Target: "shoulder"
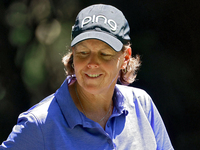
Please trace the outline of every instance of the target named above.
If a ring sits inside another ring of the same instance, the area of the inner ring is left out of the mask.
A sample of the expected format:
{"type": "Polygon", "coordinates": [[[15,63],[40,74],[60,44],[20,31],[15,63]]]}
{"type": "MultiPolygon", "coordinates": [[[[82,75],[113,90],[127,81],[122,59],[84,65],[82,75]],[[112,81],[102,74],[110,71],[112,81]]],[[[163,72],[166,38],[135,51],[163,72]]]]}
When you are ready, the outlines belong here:
{"type": "Polygon", "coordinates": [[[127,93],[131,91],[137,93],[139,95],[148,95],[146,91],[142,89],[138,88],[125,85],[116,84],[116,86],[119,90],[124,92],[127,93]]]}
{"type": "Polygon", "coordinates": [[[12,149],[18,149],[22,150],[33,149],[45,149],[44,140],[44,131],[41,127],[41,125],[45,123],[48,115],[48,110],[51,106],[51,105],[54,101],[54,95],[55,94],[51,95],[46,98],[39,103],[30,108],[29,110],[20,114],[18,118],[17,124],[14,126],[12,131],[6,141],[3,142],[4,147],[9,147],[12,149]]]}
{"type": "Polygon", "coordinates": [[[116,86],[121,93],[125,98],[129,106],[134,107],[136,108],[134,109],[138,109],[144,111],[147,116],[153,107],[154,105],[154,104],[151,98],[148,93],[144,90],[139,88],[132,87],[124,85],[119,85],[117,84],[116,86]]]}
{"type": "Polygon", "coordinates": [[[56,104],[54,103],[57,103],[55,99],[55,95],[53,94],[49,96],[44,99],[37,104],[33,106],[28,110],[24,112],[19,115],[18,122],[21,120],[27,118],[25,119],[32,122],[36,122],[40,124],[44,123],[44,122],[49,114],[49,110],[52,109],[50,110],[55,110],[56,108],[56,104]]]}
{"type": "Polygon", "coordinates": [[[151,98],[148,93],[144,90],[139,88],[132,87],[124,85],[121,85],[117,84],[116,86],[121,93],[127,98],[130,99],[130,98],[137,99],[139,99],[143,104],[145,100],[150,100],[151,98]]]}

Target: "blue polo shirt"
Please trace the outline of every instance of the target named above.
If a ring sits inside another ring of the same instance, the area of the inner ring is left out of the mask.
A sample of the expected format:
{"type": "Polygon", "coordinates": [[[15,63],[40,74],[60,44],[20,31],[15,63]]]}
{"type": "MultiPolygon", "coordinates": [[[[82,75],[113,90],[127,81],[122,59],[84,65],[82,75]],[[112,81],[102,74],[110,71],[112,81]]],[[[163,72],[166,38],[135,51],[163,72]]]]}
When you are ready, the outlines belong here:
{"type": "Polygon", "coordinates": [[[110,150],[114,149],[123,150],[173,150],[173,148],[162,120],[156,108],[149,95],[143,90],[131,87],[119,85],[116,85],[113,97],[114,107],[113,112],[106,124],[105,130],[97,123],[89,119],[77,109],[70,95],[68,88],[69,78],[67,78],[62,85],[56,92],[56,93],[49,96],[42,101],[25,112],[19,115],[17,125],[15,125],[7,140],[2,143],[0,147],[0,150],[6,149],[15,150],[110,150]]]}

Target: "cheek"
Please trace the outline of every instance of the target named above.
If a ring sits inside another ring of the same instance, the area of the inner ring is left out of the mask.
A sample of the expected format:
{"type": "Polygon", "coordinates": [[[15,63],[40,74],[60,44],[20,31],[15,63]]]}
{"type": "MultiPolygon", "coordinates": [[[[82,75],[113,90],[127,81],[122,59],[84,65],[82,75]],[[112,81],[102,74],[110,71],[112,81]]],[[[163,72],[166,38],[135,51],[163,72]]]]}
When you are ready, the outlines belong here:
{"type": "Polygon", "coordinates": [[[74,56],[73,61],[75,68],[79,68],[85,64],[85,61],[76,57],[75,58],[74,56]]]}
{"type": "Polygon", "coordinates": [[[74,65],[74,70],[76,75],[78,75],[78,73],[81,69],[83,65],[83,63],[81,63],[76,59],[74,57],[73,61],[74,65]]]}
{"type": "Polygon", "coordinates": [[[119,58],[117,58],[110,63],[109,62],[109,66],[107,63],[107,66],[110,72],[114,74],[117,74],[120,70],[123,64],[123,63],[122,59],[123,60],[120,56],[119,58]]]}

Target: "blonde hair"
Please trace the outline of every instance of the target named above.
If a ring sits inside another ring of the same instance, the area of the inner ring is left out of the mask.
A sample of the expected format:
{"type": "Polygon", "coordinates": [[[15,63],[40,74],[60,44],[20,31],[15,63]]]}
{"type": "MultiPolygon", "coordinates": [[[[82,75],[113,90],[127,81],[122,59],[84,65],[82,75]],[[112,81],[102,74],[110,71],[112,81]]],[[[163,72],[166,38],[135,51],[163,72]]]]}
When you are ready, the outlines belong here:
{"type": "MultiPolygon", "coordinates": [[[[141,56],[137,55],[134,57],[131,56],[131,57],[129,61],[125,70],[120,70],[119,75],[119,81],[122,83],[120,84],[126,85],[130,84],[134,82],[137,75],[137,73],[141,65],[141,62],[140,57],[141,56]]],[[[63,65],[64,63],[66,75],[72,75],[70,76],[74,75],[73,60],[73,55],[71,51],[65,55],[62,59],[63,65]]],[[[127,43],[129,44],[123,46],[122,51],[123,52],[128,48],[130,48],[130,43],[127,43]]]]}

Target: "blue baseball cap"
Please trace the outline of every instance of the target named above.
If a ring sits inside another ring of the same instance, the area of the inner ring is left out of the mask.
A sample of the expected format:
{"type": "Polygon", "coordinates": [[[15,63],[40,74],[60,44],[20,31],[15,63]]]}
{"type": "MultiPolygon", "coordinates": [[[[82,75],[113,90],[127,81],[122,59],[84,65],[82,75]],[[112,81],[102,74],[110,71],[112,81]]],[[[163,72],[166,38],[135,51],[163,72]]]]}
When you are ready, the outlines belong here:
{"type": "Polygon", "coordinates": [[[71,45],[72,47],[76,45],[78,43],[84,40],[91,39],[97,39],[102,41],[106,43],[116,51],[121,51],[124,44],[127,44],[130,40],[129,34],[130,32],[130,28],[128,23],[125,17],[121,11],[114,7],[110,5],[98,4],[94,5],[92,5],[81,10],[77,16],[74,26],[72,28],[72,40],[71,45]]]}

